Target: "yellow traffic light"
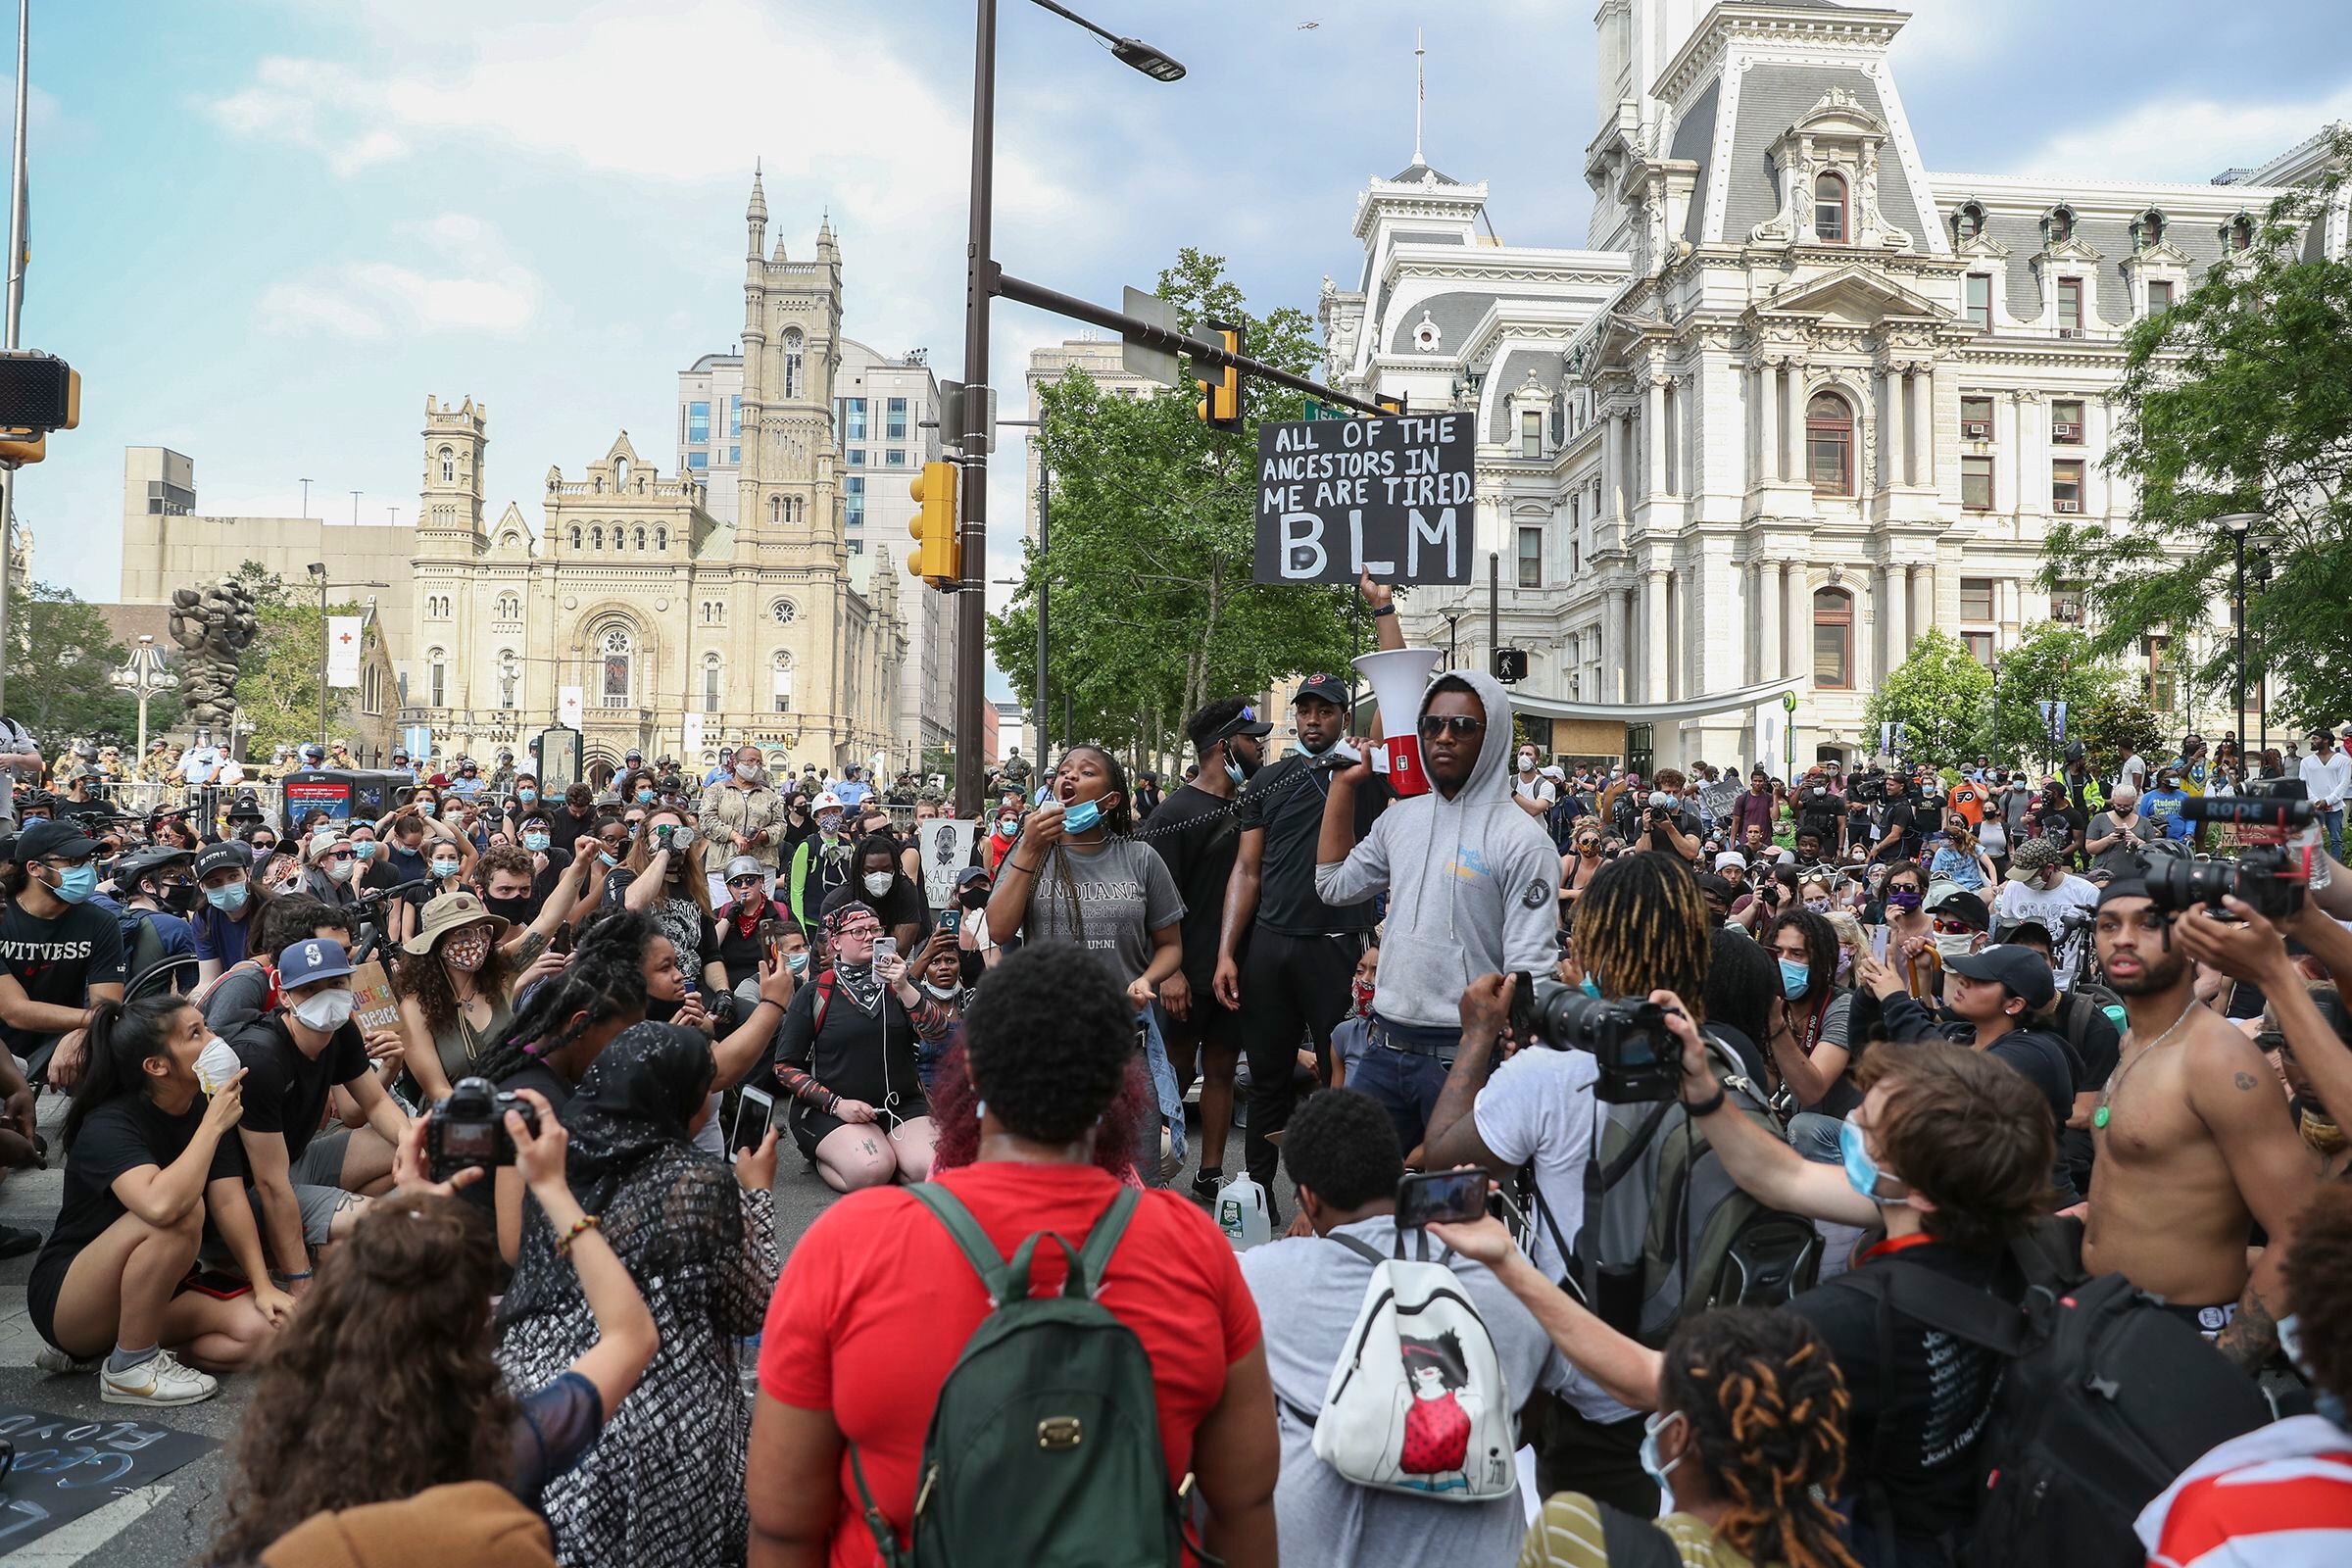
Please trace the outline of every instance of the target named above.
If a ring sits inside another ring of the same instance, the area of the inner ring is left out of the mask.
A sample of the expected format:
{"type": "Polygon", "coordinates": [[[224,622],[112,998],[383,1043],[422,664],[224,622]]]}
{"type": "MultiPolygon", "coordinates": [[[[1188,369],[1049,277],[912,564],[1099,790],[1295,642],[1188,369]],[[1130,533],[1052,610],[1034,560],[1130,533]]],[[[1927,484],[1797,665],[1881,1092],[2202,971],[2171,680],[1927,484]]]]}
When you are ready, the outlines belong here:
{"type": "Polygon", "coordinates": [[[1406,413],[1406,398],[1402,395],[1385,395],[1376,393],[1372,400],[1391,416],[1401,416],[1406,413]]]}
{"type": "Polygon", "coordinates": [[[908,572],[929,582],[935,588],[954,590],[961,580],[958,506],[958,473],[953,462],[927,463],[909,485],[909,494],[919,505],[919,512],[909,524],[909,534],[918,544],[906,560],[908,572]]]}
{"type": "MultiPolygon", "coordinates": [[[[1214,379],[1200,379],[1198,383],[1202,395],[1197,403],[1197,415],[1211,429],[1238,431],[1244,427],[1245,397],[1243,378],[1238,368],[1229,366],[1217,368],[1214,379]]],[[[1213,320],[1205,320],[1200,324],[1206,333],[1217,338],[1226,352],[1238,355],[1243,352],[1244,333],[1240,327],[1213,320]]]]}
{"type": "Polygon", "coordinates": [[[40,463],[45,455],[45,433],[35,433],[21,429],[0,431],[0,466],[19,466],[40,463]]]}
{"type": "Polygon", "coordinates": [[[60,428],[69,429],[77,428],[81,388],[81,378],[78,370],[68,369],[67,410],[66,417],[60,428]]]}

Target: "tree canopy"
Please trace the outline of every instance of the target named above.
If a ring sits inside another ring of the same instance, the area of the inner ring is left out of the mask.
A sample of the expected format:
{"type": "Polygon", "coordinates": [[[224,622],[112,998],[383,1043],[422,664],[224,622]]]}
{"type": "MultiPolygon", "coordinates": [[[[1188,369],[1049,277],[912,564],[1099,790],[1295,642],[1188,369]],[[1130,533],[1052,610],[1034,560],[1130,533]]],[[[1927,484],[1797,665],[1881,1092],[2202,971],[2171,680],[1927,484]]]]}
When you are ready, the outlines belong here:
{"type": "Polygon", "coordinates": [[[1956,764],[1973,757],[1979,748],[1993,683],[1990,672],[1953,636],[1933,627],[1918,638],[1908,658],[1883,681],[1867,705],[1865,716],[1870,725],[1898,721],[1905,729],[1904,757],[1936,767],[1956,764]]]}
{"type": "MultiPolygon", "coordinates": [[[[128,660],[127,649],[114,637],[102,613],[66,589],[39,583],[10,583],[7,686],[8,710],[50,752],[75,739],[129,748],[136,741],[138,700],[113,685],[114,676],[128,660]]],[[[176,692],[165,691],[149,699],[149,733],[158,735],[176,722],[180,710],[176,692]]]]}
{"type": "MultiPolygon", "coordinates": [[[[360,613],[358,604],[329,605],[323,615],[315,598],[305,599],[272,573],[248,561],[231,575],[253,588],[261,631],[242,657],[235,689],[240,722],[253,725],[247,754],[261,757],[276,746],[318,739],[319,657],[325,630],[324,615],[360,613]]],[[[330,691],[328,726],[331,733],[348,724],[356,691],[330,691]]],[[[380,633],[372,624],[367,630],[370,639],[380,633]]]]}
{"type": "Polygon", "coordinates": [[[2099,657],[2092,639],[2075,627],[2044,622],[2000,655],[1986,751],[2004,758],[2034,758],[2049,761],[2064,754],[2041,719],[2041,701],[2067,703],[2067,739],[2082,737],[2084,725],[2100,703],[2119,691],[2124,675],[2118,665],[2099,657]]]}

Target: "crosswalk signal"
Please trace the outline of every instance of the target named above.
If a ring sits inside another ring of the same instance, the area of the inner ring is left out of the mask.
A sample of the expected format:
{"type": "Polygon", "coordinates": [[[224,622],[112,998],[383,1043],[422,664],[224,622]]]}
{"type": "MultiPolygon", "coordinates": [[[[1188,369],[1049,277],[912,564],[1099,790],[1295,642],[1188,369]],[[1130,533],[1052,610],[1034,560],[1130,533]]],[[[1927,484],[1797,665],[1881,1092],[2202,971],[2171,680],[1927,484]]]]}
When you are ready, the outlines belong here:
{"type": "MultiPolygon", "coordinates": [[[[1242,375],[1237,368],[1228,366],[1213,369],[1214,379],[1202,378],[1198,381],[1202,395],[1197,404],[1197,414],[1208,428],[1225,431],[1240,431],[1244,426],[1244,392],[1242,375]]],[[[1203,331],[1217,339],[1226,352],[1237,355],[1243,354],[1244,333],[1241,327],[1215,320],[1202,320],[1203,331]]]]}
{"type": "Polygon", "coordinates": [[[910,497],[920,505],[908,532],[918,545],[906,558],[908,573],[926,580],[932,587],[950,591],[959,584],[961,574],[956,465],[947,462],[926,463],[909,486],[910,497]]]}
{"type": "Polygon", "coordinates": [[[41,462],[45,455],[45,437],[50,430],[77,428],[80,393],[80,374],[57,357],[33,351],[12,351],[0,355],[0,466],[17,467],[41,462]]]}
{"type": "Polygon", "coordinates": [[[1391,416],[1402,416],[1406,412],[1406,398],[1403,394],[1393,395],[1375,394],[1372,400],[1391,416]]]}

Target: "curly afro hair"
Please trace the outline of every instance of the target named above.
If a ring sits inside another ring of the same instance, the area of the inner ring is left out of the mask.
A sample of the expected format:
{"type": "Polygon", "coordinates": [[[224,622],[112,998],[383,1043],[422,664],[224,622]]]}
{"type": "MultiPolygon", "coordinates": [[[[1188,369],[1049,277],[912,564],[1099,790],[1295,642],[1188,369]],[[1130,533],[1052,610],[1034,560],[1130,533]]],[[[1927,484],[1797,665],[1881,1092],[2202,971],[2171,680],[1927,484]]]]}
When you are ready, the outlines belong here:
{"type": "Polygon", "coordinates": [[[1136,1010],[1098,959],[1073,944],[1048,941],[1028,945],[989,971],[962,1014],[962,1035],[973,1086],[1007,1130],[1022,1138],[1049,1145],[1070,1144],[1095,1124],[1118,1094],[1136,1045],[1136,1010]]]}
{"type": "Polygon", "coordinates": [[[1298,1187],[1310,1190],[1329,1207],[1342,1211],[1354,1210],[1377,1199],[1393,1196],[1405,1171],[1394,1124],[1379,1103],[1358,1091],[1342,1088],[1312,1095],[1291,1117],[1282,1139],[1281,1161],[1298,1187]]]}

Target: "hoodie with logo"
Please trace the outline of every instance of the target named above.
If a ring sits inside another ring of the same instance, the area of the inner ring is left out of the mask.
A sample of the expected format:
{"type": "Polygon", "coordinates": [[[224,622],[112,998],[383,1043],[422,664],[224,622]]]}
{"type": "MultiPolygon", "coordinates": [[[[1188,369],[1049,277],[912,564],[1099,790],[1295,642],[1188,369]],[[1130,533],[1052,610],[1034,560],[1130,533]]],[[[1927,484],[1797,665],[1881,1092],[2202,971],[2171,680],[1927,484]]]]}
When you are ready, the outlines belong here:
{"type": "Polygon", "coordinates": [[[1556,944],[1559,855],[1545,829],[1512,801],[1512,712],[1504,687],[1480,670],[1443,672],[1469,685],[1486,710],[1484,741],[1469,779],[1450,801],[1439,792],[1393,801],[1345,861],[1317,865],[1316,894],[1334,906],[1363,903],[1386,891],[1390,899],[1373,1011],[1401,1026],[1458,1028],[1460,997],[1470,981],[1483,974],[1519,970],[1548,978],[1559,956],[1556,944]]]}

